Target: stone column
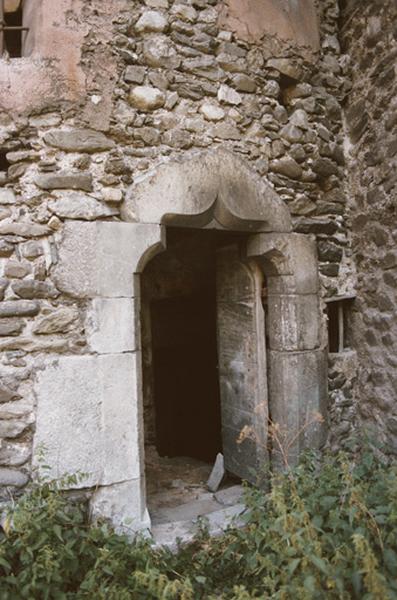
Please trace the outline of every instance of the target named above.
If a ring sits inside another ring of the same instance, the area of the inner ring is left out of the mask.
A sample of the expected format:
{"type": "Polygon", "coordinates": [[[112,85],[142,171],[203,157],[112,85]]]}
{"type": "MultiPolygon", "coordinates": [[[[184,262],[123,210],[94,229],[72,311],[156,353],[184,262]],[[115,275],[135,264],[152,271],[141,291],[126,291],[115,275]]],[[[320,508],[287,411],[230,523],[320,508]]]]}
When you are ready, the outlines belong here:
{"type": "Polygon", "coordinates": [[[268,287],[268,327],[269,347],[268,351],[269,373],[269,405],[271,421],[277,426],[276,435],[273,440],[272,464],[277,467],[296,464],[303,448],[319,448],[324,440],[325,428],[320,419],[325,419],[327,398],[326,349],[320,347],[320,335],[321,317],[319,309],[319,283],[315,241],[308,236],[297,234],[259,234],[249,239],[247,255],[255,258],[263,265],[268,287]],[[279,441],[284,448],[281,452],[279,441]]]}
{"type": "Polygon", "coordinates": [[[50,467],[50,474],[56,478],[67,473],[84,472],[88,475],[76,487],[94,487],[91,503],[92,514],[110,519],[116,529],[127,532],[151,526],[146,508],[143,460],[141,377],[141,353],[139,323],[139,272],[145,261],[162,247],[162,228],[157,225],[111,222],[70,222],[65,225],[59,245],[59,257],[54,276],[58,289],[70,296],[87,299],[86,329],[88,350],[87,354],[49,358],[45,369],[38,374],[36,387],[37,403],[37,423],[34,444],[36,462],[38,447],[45,446],[45,461],[50,467]]]}

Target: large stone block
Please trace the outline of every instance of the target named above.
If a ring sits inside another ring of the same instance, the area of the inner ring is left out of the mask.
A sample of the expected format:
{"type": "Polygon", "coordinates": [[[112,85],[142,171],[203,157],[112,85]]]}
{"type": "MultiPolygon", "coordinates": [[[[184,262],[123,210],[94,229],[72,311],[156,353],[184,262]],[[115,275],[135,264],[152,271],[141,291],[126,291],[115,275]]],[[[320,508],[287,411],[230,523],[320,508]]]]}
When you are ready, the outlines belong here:
{"type": "Polygon", "coordinates": [[[143,484],[143,480],[137,479],[105,487],[99,487],[94,493],[91,499],[90,504],[91,515],[94,520],[97,518],[109,520],[116,531],[121,534],[133,535],[136,531],[144,529],[150,529],[150,519],[149,514],[145,506],[145,496],[143,484]]]}
{"type": "MultiPolygon", "coordinates": [[[[320,422],[321,417],[325,420],[327,412],[327,377],[326,354],[325,350],[319,350],[295,352],[280,352],[272,350],[268,353],[269,367],[269,381],[270,413],[273,423],[278,424],[280,428],[278,436],[288,456],[288,460],[291,465],[296,464],[300,453],[306,448],[319,448],[324,441],[326,431],[325,422],[320,422]]],[[[281,454],[277,443],[273,439],[273,453],[272,460],[275,465],[282,464],[281,454]]]]}
{"type": "Polygon", "coordinates": [[[140,477],[138,442],[138,377],[137,373],[140,356],[135,352],[101,356],[77,356],[54,358],[48,362],[45,369],[38,372],[35,390],[37,401],[37,416],[34,440],[34,465],[38,463],[38,450],[43,447],[45,455],[45,463],[51,468],[47,474],[56,478],[68,473],[86,472],[87,476],[77,487],[84,487],[119,483],[140,477]]]}
{"type": "Polygon", "coordinates": [[[314,294],[309,295],[270,295],[268,298],[268,318],[267,322],[269,334],[269,343],[270,349],[283,351],[306,350],[311,350],[319,347],[319,329],[320,321],[318,296],[314,294]]]}
{"type": "Polygon", "coordinates": [[[293,233],[288,234],[272,233],[261,233],[251,237],[248,241],[247,248],[247,256],[260,260],[263,264],[270,294],[317,294],[319,287],[317,253],[315,239],[311,236],[293,233]]]}
{"type": "Polygon", "coordinates": [[[135,299],[130,298],[98,298],[93,300],[87,314],[86,330],[88,343],[92,351],[102,354],[116,353],[121,352],[129,352],[137,350],[138,344],[137,336],[135,299]]]}
{"type": "Polygon", "coordinates": [[[59,259],[54,271],[54,276],[58,289],[72,296],[81,298],[98,297],[131,297],[135,296],[134,283],[134,273],[140,272],[146,263],[163,245],[163,232],[161,226],[149,224],[110,222],[102,222],[90,223],[77,221],[65,225],[59,245],[59,259]]]}
{"type": "Polygon", "coordinates": [[[131,187],[121,208],[121,216],[127,221],[146,223],[164,223],[170,225],[201,227],[211,222],[214,218],[223,226],[229,229],[249,231],[291,231],[290,215],[287,208],[267,182],[263,180],[242,160],[231,153],[219,150],[200,154],[182,162],[171,162],[162,164],[139,180],[131,187]]]}

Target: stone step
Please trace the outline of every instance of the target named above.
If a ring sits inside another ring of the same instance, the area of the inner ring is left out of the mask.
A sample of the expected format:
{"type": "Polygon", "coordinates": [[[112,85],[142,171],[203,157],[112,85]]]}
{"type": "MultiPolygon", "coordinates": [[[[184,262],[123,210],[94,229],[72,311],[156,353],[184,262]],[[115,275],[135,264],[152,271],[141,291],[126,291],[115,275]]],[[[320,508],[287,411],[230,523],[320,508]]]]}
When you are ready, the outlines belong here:
{"type": "Polygon", "coordinates": [[[200,521],[205,519],[210,536],[216,536],[220,535],[230,526],[241,527],[245,524],[242,516],[246,508],[245,504],[239,503],[201,516],[194,519],[178,521],[160,524],[152,526],[151,533],[154,543],[154,547],[158,547],[165,546],[176,552],[178,545],[191,542],[199,529],[200,521]]]}
{"type": "MultiPolygon", "coordinates": [[[[221,490],[215,494],[207,491],[199,491],[195,499],[173,506],[159,505],[151,510],[150,512],[153,525],[158,525],[173,522],[185,521],[207,515],[224,507],[231,506],[240,503],[243,493],[243,488],[240,484],[221,490]]],[[[164,492],[164,501],[168,497],[164,492]]]]}

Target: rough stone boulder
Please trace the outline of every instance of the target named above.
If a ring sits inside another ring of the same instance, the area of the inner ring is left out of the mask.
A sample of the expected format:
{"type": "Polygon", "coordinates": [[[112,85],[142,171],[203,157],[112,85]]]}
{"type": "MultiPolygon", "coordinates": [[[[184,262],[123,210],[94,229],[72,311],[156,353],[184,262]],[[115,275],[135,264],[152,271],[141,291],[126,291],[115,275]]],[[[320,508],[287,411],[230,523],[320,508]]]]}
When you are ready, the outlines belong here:
{"type": "Polygon", "coordinates": [[[47,132],[44,136],[44,141],[49,145],[68,152],[100,152],[109,150],[114,146],[114,142],[106,137],[103,133],[87,129],[72,129],[68,130],[54,130],[47,132]]]}
{"type": "Polygon", "coordinates": [[[154,110],[163,106],[165,102],[165,97],[164,93],[160,90],[156,88],[149,86],[137,86],[132,89],[129,97],[129,101],[134,107],[143,111],[149,111],[154,110]]]}

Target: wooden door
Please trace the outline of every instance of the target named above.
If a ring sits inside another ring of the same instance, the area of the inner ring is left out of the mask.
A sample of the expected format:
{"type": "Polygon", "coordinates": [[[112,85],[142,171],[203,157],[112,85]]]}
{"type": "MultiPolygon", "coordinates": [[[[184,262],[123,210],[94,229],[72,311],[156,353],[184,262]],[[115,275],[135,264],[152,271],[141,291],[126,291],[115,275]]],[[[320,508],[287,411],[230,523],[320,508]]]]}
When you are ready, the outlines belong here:
{"type": "Polygon", "coordinates": [[[267,440],[268,420],[267,385],[265,339],[265,318],[261,298],[262,283],[263,279],[260,269],[255,263],[244,262],[240,259],[238,245],[220,248],[217,252],[217,321],[218,357],[222,420],[222,441],[226,470],[252,483],[258,483],[258,476],[268,460],[267,440]]]}

